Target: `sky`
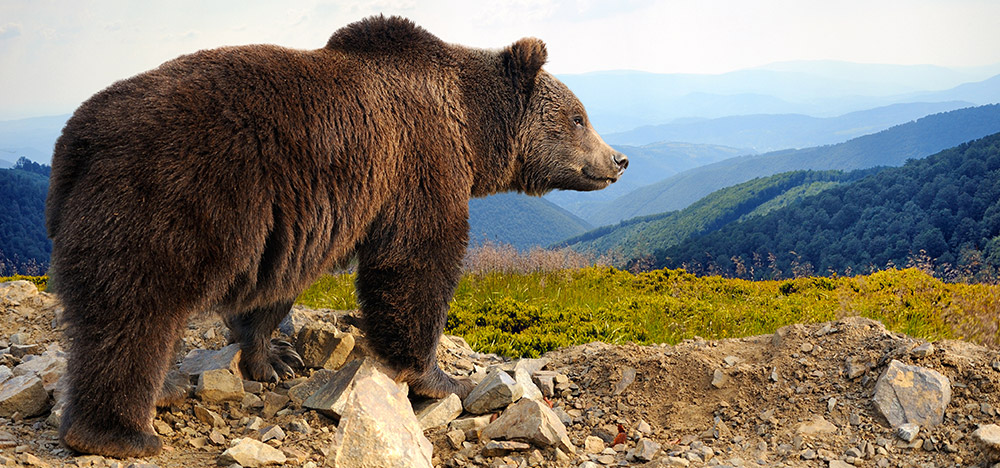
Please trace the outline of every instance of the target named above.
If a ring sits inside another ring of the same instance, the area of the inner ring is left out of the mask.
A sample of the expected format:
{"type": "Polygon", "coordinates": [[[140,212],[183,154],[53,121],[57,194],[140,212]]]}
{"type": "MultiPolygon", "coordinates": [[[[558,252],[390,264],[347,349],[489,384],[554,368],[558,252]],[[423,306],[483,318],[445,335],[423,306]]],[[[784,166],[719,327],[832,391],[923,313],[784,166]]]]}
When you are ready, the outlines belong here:
{"type": "Polygon", "coordinates": [[[447,42],[486,48],[501,48],[522,37],[533,36],[546,41],[550,55],[546,70],[558,74],[627,69],[663,73],[720,73],[789,60],[836,60],[864,63],[927,64],[959,68],[1000,64],[1000,0],[519,0],[343,0],[339,1],[251,0],[1,0],[0,5],[0,120],[69,113],[88,97],[116,80],[129,77],[184,53],[226,45],[268,43],[303,49],[320,48],[337,28],[373,14],[400,15],[409,18],[447,42]]]}

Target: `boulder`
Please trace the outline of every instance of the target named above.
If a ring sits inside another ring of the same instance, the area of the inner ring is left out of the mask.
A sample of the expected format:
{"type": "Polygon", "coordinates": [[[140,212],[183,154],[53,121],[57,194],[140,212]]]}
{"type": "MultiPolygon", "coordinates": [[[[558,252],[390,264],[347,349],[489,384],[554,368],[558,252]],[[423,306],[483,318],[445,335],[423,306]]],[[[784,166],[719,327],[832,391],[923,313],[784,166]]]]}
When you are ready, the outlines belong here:
{"type": "Polygon", "coordinates": [[[877,409],[886,419],[890,426],[894,428],[906,423],[913,423],[923,427],[935,427],[943,421],[945,410],[951,399],[950,381],[937,371],[917,366],[906,365],[896,360],[892,360],[885,371],[877,381],[873,400],[877,409]]]}
{"type": "Polygon", "coordinates": [[[575,448],[569,440],[565,427],[556,415],[545,403],[534,400],[522,399],[506,409],[498,418],[483,429],[481,435],[484,439],[525,440],[541,447],[548,447],[553,446],[565,452],[575,453],[575,448]]]}
{"type": "Polygon", "coordinates": [[[491,368],[484,379],[473,389],[463,402],[464,409],[473,414],[481,414],[491,412],[506,407],[522,397],[524,390],[518,383],[505,372],[498,368],[491,368]]]}
{"type": "Polygon", "coordinates": [[[49,395],[45,390],[41,379],[34,375],[23,375],[10,378],[0,386],[0,417],[10,417],[15,413],[19,413],[24,417],[32,417],[44,413],[49,407],[48,403],[49,395]]]}
{"type": "Polygon", "coordinates": [[[426,439],[407,398],[407,386],[397,384],[384,374],[370,365],[369,370],[356,378],[343,408],[338,426],[330,446],[327,465],[339,468],[383,467],[390,468],[431,468],[432,444],[426,439]]]}
{"type": "Polygon", "coordinates": [[[334,325],[323,322],[312,322],[304,325],[298,332],[296,342],[296,349],[306,367],[331,369],[332,370],[338,369],[343,366],[354,347],[355,341],[353,334],[340,332],[334,325]]]}
{"type": "Polygon", "coordinates": [[[463,410],[461,399],[455,394],[451,394],[444,398],[436,400],[429,400],[413,408],[422,429],[425,430],[445,426],[459,416],[463,410]]]}

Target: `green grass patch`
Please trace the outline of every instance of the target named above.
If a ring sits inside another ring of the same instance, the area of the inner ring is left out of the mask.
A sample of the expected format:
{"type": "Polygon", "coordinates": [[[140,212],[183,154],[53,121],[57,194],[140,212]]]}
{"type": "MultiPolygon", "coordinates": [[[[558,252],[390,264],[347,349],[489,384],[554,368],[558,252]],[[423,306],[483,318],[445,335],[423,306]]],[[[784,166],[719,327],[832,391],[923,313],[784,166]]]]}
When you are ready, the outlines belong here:
{"type": "Polygon", "coordinates": [[[48,276],[38,276],[16,275],[8,276],[0,277],[0,283],[21,280],[28,281],[36,285],[39,291],[43,291],[47,288],[48,276]]]}
{"type": "MultiPolygon", "coordinates": [[[[994,346],[998,341],[994,315],[1000,304],[1000,286],[944,283],[916,269],[890,270],[857,277],[812,277],[781,281],[751,281],[713,277],[698,277],[679,270],[658,270],[634,275],[607,266],[548,272],[467,274],[461,280],[450,308],[445,332],[464,337],[476,350],[514,357],[534,356],[559,347],[595,341],[614,343],[674,343],[697,336],[709,339],[740,337],[770,333],[787,324],[823,322],[849,316],[862,316],[881,321],[890,329],[923,339],[962,338],[994,346]]],[[[353,297],[353,275],[325,276],[299,298],[306,306],[345,309],[356,308],[353,297]]]]}

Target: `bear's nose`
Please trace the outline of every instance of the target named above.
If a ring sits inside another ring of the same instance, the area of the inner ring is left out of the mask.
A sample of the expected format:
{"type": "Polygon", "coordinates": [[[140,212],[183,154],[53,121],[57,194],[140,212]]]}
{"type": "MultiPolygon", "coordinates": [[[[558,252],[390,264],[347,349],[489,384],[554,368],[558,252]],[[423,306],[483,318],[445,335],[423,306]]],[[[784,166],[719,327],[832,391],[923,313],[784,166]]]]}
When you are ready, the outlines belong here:
{"type": "Polygon", "coordinates": [[[612,157],[613,161],[619,168],[619,170],[623,172],[628,166],[629,162],[627,156],[622,153],[616,152],[612,157]]]}

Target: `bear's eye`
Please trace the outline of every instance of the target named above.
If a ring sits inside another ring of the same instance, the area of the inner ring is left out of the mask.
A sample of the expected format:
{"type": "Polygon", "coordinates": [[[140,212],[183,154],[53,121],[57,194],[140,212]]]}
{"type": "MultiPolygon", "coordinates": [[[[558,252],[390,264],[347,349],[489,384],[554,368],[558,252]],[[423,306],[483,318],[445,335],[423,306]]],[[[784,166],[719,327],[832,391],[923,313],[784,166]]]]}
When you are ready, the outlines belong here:
{"type": "Polygon", "coordinates": [[[583,127],[584,123],[584,119],[580,116],[576,116],[572,119],[574,123],[574,124],[579,127],[583,127]]]}

